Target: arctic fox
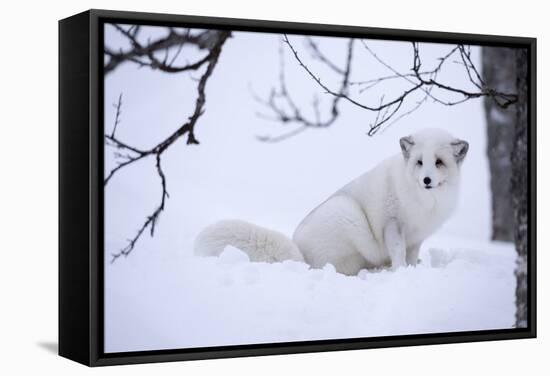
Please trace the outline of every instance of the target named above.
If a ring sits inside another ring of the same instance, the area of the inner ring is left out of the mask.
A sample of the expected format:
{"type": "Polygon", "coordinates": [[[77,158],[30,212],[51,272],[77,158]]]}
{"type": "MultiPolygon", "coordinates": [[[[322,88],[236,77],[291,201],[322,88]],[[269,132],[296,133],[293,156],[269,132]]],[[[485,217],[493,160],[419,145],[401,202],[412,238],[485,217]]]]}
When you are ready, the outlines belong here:
{"type": "Polygon", "coordinates": [[[455,138],[445,131],[438,129],[427,129],[400,139],[401,153],[387,159],[343,187],[309,213],[298,226],[291,240],[281,233],[238,220],[224,220],[207,227],[195,239],[195,253],[204,256],[218,256],[228,244],[246,252],[252,261],[275,262],[286,260],[304,261],[312,267],[319,269],[330,262],[338,272],[348,275],[355,275],[362,269],[390,266],[394,269],[405,265],[416,265],[421,244],[429,236],[450,216],[457,203],[459,190],[460,168],[470,146],[466,141],[455,138]]]}

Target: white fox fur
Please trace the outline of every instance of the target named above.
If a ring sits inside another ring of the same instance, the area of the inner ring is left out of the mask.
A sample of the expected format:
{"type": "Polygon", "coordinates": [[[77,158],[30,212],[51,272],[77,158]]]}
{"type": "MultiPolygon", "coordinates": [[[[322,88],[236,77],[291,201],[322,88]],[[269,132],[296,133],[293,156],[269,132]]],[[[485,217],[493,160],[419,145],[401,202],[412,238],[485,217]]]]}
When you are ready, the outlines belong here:
{"type": "Polygon", "coordinates": [[[450,216],[458,200],[460,174],[460,167],[468,150],[468,142],[455,138],[445,131],[437,129],[428,129],[400,139],[401,153],[383,161],[371,170],[352,181],[336,192],[307,215],[296,229],[292,241],[281,233],[238,220],[224,220],[209,226],[202,231],[195,240],[195,253],[204,256],[218,256],[228,244],[246,252],[252,261],[276,262],[286,260],[304,261],[314,268],[320,268],[330,262],[340,274],[355,275],[362,269],[386,266],[397,267],[416,264],[421,243],[429,236],[450,216]]]}

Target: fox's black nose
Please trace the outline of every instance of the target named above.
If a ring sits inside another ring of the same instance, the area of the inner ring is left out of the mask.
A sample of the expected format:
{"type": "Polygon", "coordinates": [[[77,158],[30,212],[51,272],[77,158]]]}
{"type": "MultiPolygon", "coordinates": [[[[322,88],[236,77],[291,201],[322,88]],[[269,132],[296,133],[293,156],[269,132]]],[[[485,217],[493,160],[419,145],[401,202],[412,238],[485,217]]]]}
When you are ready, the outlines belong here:
{"type": "Polygon", "coordinates": [[[423,180],[423,181],[425,185],[429,185],[431,183],[431,179],[429,177],[425,177],[423,180]]]}

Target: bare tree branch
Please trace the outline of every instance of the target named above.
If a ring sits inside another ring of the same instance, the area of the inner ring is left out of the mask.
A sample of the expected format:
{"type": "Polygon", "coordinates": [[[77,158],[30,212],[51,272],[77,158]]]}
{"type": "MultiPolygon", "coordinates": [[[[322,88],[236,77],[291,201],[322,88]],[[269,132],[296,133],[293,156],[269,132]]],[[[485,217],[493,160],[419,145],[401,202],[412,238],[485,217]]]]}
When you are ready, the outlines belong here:
{"type": "Polygon", "coordinates": [[[345,75],[345,70],[338,67],[327,58],[320,50],[317,44],[311,37],[306,37],[306,41],[309,47],[311,48],[313,57],[319,60],[325,64],[331,69],[337,73],[341,75],[345,75]]]}
{"type": "MultiPolygon", "coordinates": [[[[339,115],[338,104],[341,100],[361,109],[377,113],[374,122],[369,125],[368,135],[372,136],[384,125],[388,126],[418,110],[429,99],[446,106],[453,106],[474,98],[489,97],[495,101],[501,107],[505,108],[517,101],[517,95],[512,93],[503,93],[487,87],[472,61],[469,47],[462,45],[455,46],[446,54],[441,57],[434,69],[421,71],[422,64],[420,56],[418,43],[413,42],[413,65],[411,71],[406,73],[400,72],[384,61],[367,45],[366,41],[360,40],[363,46],[377,62],[390,70],[393,74],[369,80],[350,82],[351,60],[349,60],[346,69],[342,69],[328,59],[321,51],[317,43],[311,38],[307,37],[306,42],[312,51],[312,56],[326,65],[336,74],[342,76],[341,84],[337,90],[331,88],[317,75],[313,71],[301,57],[286,35],[283,35],[283,41],[291,52],[296,62],[305,72],[322,90],[324,94],[333,97],[330,121],[325,122],[324,126],[330,126],[339,115]],[[351,96],[349,88],[354,85],[361,85],[360,94],[385,81],[395,79],[401,79],[406,81],[410,86],[394,97],[386,100],[382,96],[380,102],[376,105],[365,103],[351,96]],[[438,80],[438,75],[444,65],[452,56],[459,54],[469,80],[477,90],[450,86],[438,80]],[[424,94],[411,108],[403,110],[403,106],[417,91],[424,94]],[[461,97],[455,100],[449,100],[443,99],[435,93],[434,88],[443,93],[449,93],[461,97]]],[[[306,128],[315,128],[321,125],[318,121],[314,121],[304,118],[291,96],[284,83],[284,76],[281,77],[279,91],[273,90],[268,99],[260,102],[267,106],[275,116],[275,119],[282,123],[299,123],[300,127],[281,136],[272,138],[266,137],[260,139],[264,141],[279,141],[300,133],[306,128]],[[292,111],[287,111],[277,103],[277,98],[284,98],[292,111]]],[[[350,50],[353,43],[352,38],[348,43],[350,50]]],[[[348,59],[351,59],[351,53],[348,53],[348,59]]],[[[314,108],[316,115],[319,108],[314,108]]],[[[317,101],[314,106],[319,106],[317,101]]]]}
{"type": "Polygon", "coordinates": [[[165,205],[165,201],[169,196],[166,186],[166,178],[161,166],[161,154],[156,154],[156,169],[161,182],[161,186],[162,190],[160,203],[155,209],[146,219],[133,238],[129,239],[127,245],[117,253],[112,253],[111,263],[112,263],[122,256],[127,256],[135,247],[137,242],[148,227],[150,228],[150,236],[154,237],[154,230],[161,213],[164,209],[165,205]]]}
{"type": "MultiPolygon", "coordinates": [[[[420,73],[421,61],[419,52],[418,43],[412,42],[414,55],[413,64],[413,71],[415,74],[418,81],[425,85],[431,85],[444,90],[455,93],[460,94],[464,97],[463,100],[455,102],[447,103],[447,105],[452,105],[457,104],[469,99],[477,98],[486,96],[492,98],[500,107],[505,108],[514,103],[517,102],[517,95],[510,93],[504,93],[485,87],[480,87],[481,91],[473,92],[465,89],[457,88],[442,83],[432,78],[424,79],[420,73]]],[[[473,64],[470,65],[465,65],[467,69],[475,71],[476,74],[479,78],[479,74],[475,68],[472,69],[473,64]]],[[[468,60],[472,63],[469,59],[469,55],[466,55],[468,60]]],[[[462,53],[461,51],[461,56],[466,56],[462,53]]],[[[475,86],[479,86],[476,83],[475,86]]]]}
{"type": "Polygon", "coordinates": [[[121,109],[122,103],[122,93],[121,93],[116,104],[114,104],[114,106],[116,109],[115,121],[111,135],[113,138],[117,127],[120,122],[121,109]]]}
{"type": "MultiPolygon", "coordinates": [[[[314,97],[312,103],[313,118],[305,115],[301,110],[292,97],[286,85],[284,61],[284,53],[282,48],[279,49],[280,60],[279,88],[271,90],[269,97],[266,101],[256,95],[254,96],[256,100],[267,108],[274,114],[274,118],[270,118],[264,115],[260,115],[264,118],[270,119],[284,123],[291,123],[298,124],[297,128],[281,135],[272,137],[268,136],[262,136],[257,139],[266,142],[278,142],[303,132],[308,128],[324,128],[330,126],[337,118],[339,114],[339,104],[342,98],[344,98],[349,85],[349,79],[351,72],[351,64],[353,56],[353,39],[350,39],[347,44],[347,50],[345,64],[345,68],[340,71],[340,85],[338,90],[334,94],[329,107],[329,114],[323,118],[320,111],[318,96],[314,97]],[[281,101],[285,103],[286,106],[282,106],[281,101]]],[[[291,47],[291,51],[297,55],[297,53],[292,47],[286,35],[283,35],[283,42],[291,47]]]]}
{"type": "MultiPolygon", "coordinates": [[[[387,124],[386,129],[397,122],[404,117],[409,115],[416,111],[430,98],[442,104],[448,104],[443,101],[432,94],[433,86],[426,88],[422,87],[420,88],[425,94],[414,106],[405,112],[400,113],[399,115],[392,119],[392,121],[387,124]]],[[[394,75],[388,77],[396,77],[401,78],[413,85],[417,83],[410,77],[416,77],[416,73],[403,74],[399,72],[394,68],[379,57],[367,44],[364,40],[361,40],[362,44],[372,57],[385,67],[394,73],[394,75]]],[[[447,53],[443,57],[439,58],[439,62],[434,69],[429,71],[419,72],[420,75],[427,75],[432,78],[436,78],[445,63],[457,50],[459,46],[456,46],[447,53]]],[[[380,124],[378,115],[374,123],[375,124],[380,124]]],[[[377,130],[377,127],[371,129],[377,130]]],[[[386,116],[382,117],[386,119],[386,116]]]]}
{"type": "Polygon", "coordinates": [[[147,44],[143,44],[138,41],[139,26],[133,26],[127,29],[119,25],[114,24],[115,29],[125,36],[130,43],[130,49],[123,51],[115,51],[107,47],[104,50],[105,55],[109,57],[108,61],[104,66],[104,74],[107,75],[119,66],[122,62],[132,62],[141,67],[147,67],[170,73],[174,73],[193,70],[197,69],[210,59],[213,50],[212,46],[215,44],[220,32],[216,30],[208,30],[193,34],[188,28],[182,32],[178,32],[171,28],[166,36],[153,41],[148,40],[147,44]],[[209,54],[195,62],[179,66],[174,65],[176,59],[185,45],[191,45],[196,47],[201,50],[208,50],[209,54]],[[165,52],[164,59],[160,60],[154,54],[163,51],[165,52]],[[174,47],[177,48],[176,53],[169,59],[169,50],[174,47]]]}
{"type": "MultiPolygon", "coordinates": [[[[193,36],[189,31],[183,34],[178,34],[172,28],[167,38],[151,43],[144,47],[137,40],[136,36],[139,31],[139,27],[125,29],[116,24],[115,26],[120,32],[127,37],[133,47],[133,51],[124,53],[125,58],[121,61],[120,55],[113,69],[123,61],[130,61],[142,66],[147,66],[152,69],[160,69],[170,73],[175,73],[187,70],[197,71],[201,68],[205,67],[197,82],[197,94],[194,108],[188,119],[162,141],[147,149],[137,148],[120,139],[116,133],[120,120],[122,101],[122,93],[116,106],[117,111],[113,128],[111,133],[104,136],[106,144],[117,149],[115,156],[121,158],[116,165],[106,176],[104,180],[105,187],[119,171],[141,160],[151,157],[155,158],[156,172],[160,179],[161,191],[161,197],[158,204],[151,214],[147,216],[144,222],[133,237],[129,239],[127,245],[117,252],[111,254],[113,262],[122,256],[128,256],[135,248],[138,241],[146,230],[150,229],[150,236],[154,236],[156,225],[165,207],[166,200],[169,196],[167,190],[167,180],[162,168],[161,159],[164,152],[185,135],[187,145],[199,143],[195,135],[195,127],[204,110],[206,100],[205,87],[217,64],[223,46],[230,34],[228,31],[210,31],[193,36]],[[208,46],[209,51],[206,56],[196,63],[187,65],[183,67],[174,67],[175,56],[182,52],[179,48],[171,59],[166,52],[163,62],[159,60],[152,54],[156,51],[173,47],[176,39],[180,45],[184,43],[199,43],[200,36],[201,46],[208,46]],[[150,62],[136,61],[138,56],[147,56],[150,62]],[[208,32],[208,41],[204,36],[208,32]]],[[[106,51],[107,56],[111,54],[106,51]]]]}

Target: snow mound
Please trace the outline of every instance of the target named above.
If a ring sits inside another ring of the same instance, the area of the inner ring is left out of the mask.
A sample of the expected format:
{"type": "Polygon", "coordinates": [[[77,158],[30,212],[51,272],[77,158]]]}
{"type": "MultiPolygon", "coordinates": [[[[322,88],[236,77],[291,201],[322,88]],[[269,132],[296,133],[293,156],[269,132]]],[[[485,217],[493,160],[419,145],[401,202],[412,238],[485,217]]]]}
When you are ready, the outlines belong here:
{"type": "Polygon", "coordinates": [[[218,263],[222,265],[230,265],[241,264],[246,262],[250,262],[248,255],[241,250],[235,247],[231,246],[226,246],[223,251],[218,258],[218,263]]]}

